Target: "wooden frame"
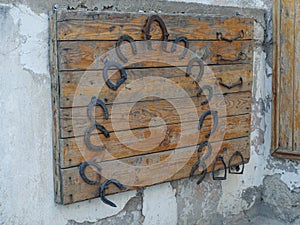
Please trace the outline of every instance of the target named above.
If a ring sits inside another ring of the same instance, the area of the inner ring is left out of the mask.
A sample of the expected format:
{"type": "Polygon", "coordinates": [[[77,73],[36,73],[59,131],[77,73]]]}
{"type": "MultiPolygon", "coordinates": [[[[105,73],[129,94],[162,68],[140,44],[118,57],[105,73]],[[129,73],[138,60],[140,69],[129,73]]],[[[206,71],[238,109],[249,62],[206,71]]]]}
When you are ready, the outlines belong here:
{"type": "Polygon", "coordinates": [[[298,35],[300,27],[296,21],[299,19],[299,4],[297,0],[274,0],[273,11],[273,80],[272,89],[273,93],[272,126],[271,152],[273,156],[284,158],[300,160],[299,142],[299,104],[297,100],[299,97],[299,73],[297,74],[299,70],[299,66],[296,60],[299,53],[299,35],[298,35]]]}

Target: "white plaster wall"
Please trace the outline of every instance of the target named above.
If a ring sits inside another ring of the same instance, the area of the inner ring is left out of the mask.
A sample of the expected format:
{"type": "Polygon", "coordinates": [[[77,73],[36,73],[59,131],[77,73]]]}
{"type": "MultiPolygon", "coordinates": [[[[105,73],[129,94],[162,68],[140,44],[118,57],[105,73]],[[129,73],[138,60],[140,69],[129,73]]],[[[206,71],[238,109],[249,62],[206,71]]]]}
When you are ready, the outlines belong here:
{"type": "MultiPolygon", "coordinates": [[[[51,113],[50,76],[48,70],[48,16],[44,14],[35,14],[31,9],[24,5],[16,5],[1,5],[0,25],[1,29],[0,38],[0,125],[1,129],[0,144],[1,157],[0,162],[0,224],[61,225],[66,224],[68,220],[72,219],[78,222],[88,221],[92,222],[118,213],[131,197],[135,196],[135,191],[127,192],[109,197],[120,206],[115,209],[106,206],[98,199],[66,206],[56,205],[54,201],[51,135],[52,126],[51,113]]],[[[294,172],[286,172],[282,173],[282,169],[267,168],[271,160],[269,152],[271,124],[270,110],[264,114],[255,113],[260,119],[259,125],[255,127],[252,136],[253,143],[250,162],[246,167],[245,175],[239,177],[235,176],[222,183],[222,196],[217,210],[224,215],[231,213],[234,209],[238,214],[241,210],[251,207],[240,198],[241,189],[262,184],[263,175],[277,173],[282,174],[281,179],[287,183],[291,189],[300,186],[299,176],[294,172]],[[265,142],[257,147],[256,142],[262,129],[264,132],[265,142]]],[[[169,183],[144,189],[143,205],[144,224],[176,224],[177,218],[177,208],[175,194],[169,183]]],[[[254,102],[271,94],[271,78],[266,78],[265,55],[261,48],[256,48],[255,55],[255,95],[254,102]]],[[[217,5],[262,8],[270,8],[270,1],[256,0],[243,1],[239,0],[186,0],[185,2],[194,2],[217,5]]],[[[263,38],[262,29],[258,25],[256,35],[258,41],[263,38]]],[[[291,162],[286,162],[290,165],[299,170],[299,166],[291,162]]]]}

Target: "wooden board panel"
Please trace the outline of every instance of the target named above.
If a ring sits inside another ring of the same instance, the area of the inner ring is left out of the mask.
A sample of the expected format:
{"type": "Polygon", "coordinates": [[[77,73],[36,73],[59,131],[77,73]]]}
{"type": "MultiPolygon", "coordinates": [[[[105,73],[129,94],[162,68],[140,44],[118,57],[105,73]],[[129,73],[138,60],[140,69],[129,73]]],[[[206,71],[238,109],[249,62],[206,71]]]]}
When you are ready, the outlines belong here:
{"type": "MultiPolygon", "coordinates": [[[[116,54],[115,46],[117,42],[111,41],[86,41],[72,42],[59,42],[59,67],[60,71],[71,70],[90,70],[103,69],[105,60],[111,60],[116,61],[128,68],[160,67],[165,66],[184,66],[188,65],[190,59],[196,57],[198,52],[200,57],[204,54],[205,59],[203,60],[205,64],[225,64],[248,63],[252,62],[253,52],[252,54],[253,41],[228,42],[222,41],[197,41],[189,42],[189,51],[182,61],[179,57],[182,53],[182,49],[174,52],[167,52],[163,51],[161,47],[161,42],[153,42],[152,46],[155,50],[149,50],[147,46],[147,42],[136,42],[137,53],[135,56],[132,52],[129,44],[122,45],[121,51],[125,53],[129,63],[123,63],[116,54]],[[240,52],[245,54],[242,60],[238,60],[235,62],[221,60],[216,56],[221,54],[223,58],[233,60],[237,58],[240,52]]],[[[173,44],[169,43],[167,49],[170,51],[173,44]]]]}
{"type": "MultiPolygon", "coordinates": [[[[237,115],[250,113],[251,109],[251,100],[252,96],[251,92],[240,92],[224,95],[214,95],[211,100],[211,104],[202,105],[201,103],[206,100],[205,95],[200,97],[193,97],[192,100],[194,104],[192,105],[186,104],[187,98],[173,99],[170,101],[161,99],[154,101],[140,101],[133,105],[132,109],[128,110],[129,105],[128,103],[115,104],[107,106],[109,114],[109,118],[114,118],[113,122],[118,124],[118,126],[112,126],[111,119],[105,120],[103,111],[97,107],[94,117],[96,118],[97,122],[104,126],[109,132],[116,131],[120,131],[121,128],[126,126],[126,123],[130,122],[130,128],[133,129],[148,127],[152,118],[163,118],[166,124],[175,124],[177,123],[191,121],[193,118],[192,114],[195,113],[200,117],[202,113],[209,109],[219,111],[218,116],[220,117],[237,115]],[[185,115],[184,117],[179,115],[178,112],[185,115]],[[112,107],[114,107],[114,112],[112,116],[112,107]],[[178,109],[173,106],[179,106],[178,109]],[[130,114],[124,113],[128,111],[130,114]]],[[[86,131],[92,124],[87,115],[87,107],[81,107],[79,108],[74,108],[62,109],[60,113],[61,117],[60,121],[61,125],[61,137],[64,138],[73,137],[76,132],[76,136],[84,135],[86,131]]]]}
{"type": "MultiPolygon", "coordinates": [[[[209,118],[204,121],[203,127],[199,132],[198,127],[199,121],[186,122],[179,124],[173,124],[166,126],[162,126],[154,127],[150,129],[146,128],[137,129],[132,131],[124,130],[126,131],[115,132],[111,134],[110,138],[106,138],[102,135],[91,135],[91,142],[96,145],[105,147],[103,151],[92,151],[86,147],[83,137],[63,139],[60,140],[62,152],[61,157],[61,163],[62,167],[68,167],[77,165],[82,161],[94,159],[104,161],[127,157],[135,155],[152,153],[176,148],[199,144],[207,139],[205,136],[211,129],[212,123],[209,118]],[[145,142],[147,145],[145,148],[145,142]]],[[[250,114],[219,118],[218,126],[216,130],[209,139],[211,141],[217,141],[230,139],[249,135],[250,127],[250,114]]]]}
{"type": "MultiPolygon", "coordinates": [[[[293,119],[294,123],[293,130],[293,150],[299,154],[300,154],[300,67],[299,63],[294,63],[294,75],[293,79],[294,87],[294,94],[293,98],[294,110],[294,115],[293,119]]],[[[300,18],[300,2],[295,0],[295,50],[294,48],[295,53],[294,60],[298,60],[299,62],[300,56],[300,24],[299,26],[300,18]]]]}
{"type": "Polygon", "coordinates": [[[281,41],[281,73],[280,94],[279,101],[280,109],[279,107],[280,119],[280,128],[279,135],[280,133],[279,142],[280,148],[289,149],[293,149],[293,125],[294,116],[293,107],[294,77],[294,68],[293,63],[295,59],[294,48],[295,48],[294,31],[294,23],[295,25],[294,17],[295,15],[294,0],[283,0],[283,7],[281,11],[281,32],[284,38],[281,41]]]}
{"type": "MultiPolygon", "coordinates": [[[[119,160],[109,161],[100,163],[102,179],[98,182],[103,182],[106,178],[110,179],[113,178],[118,180],[125,185],[128,190],[173,180],[189,177],[190,171],[197,159],[195,148],[191,147],[168,151],[142,156],[138,156],[119,160]],[[171,176],[168,177],[164,177],[163,173],[171,176]],[[119,168],[116,172],[115,168],[119,168]]],[[[99,197],[99,185],[89,185],[84,182],[79,175],[78,167],[73,167],[73,168],[62,170],[63,183],[63,202],[67,204],[92,198],[99,197]]],[[[249,137],[248,137],[225,141],[221,143],[212,143],[213,150],[210,158],[206,160],[208,171],[212,170],[212,164],[211,162],[219,153],[224,155],[224,160],[227,166],[230,157],[238,148],[243,154],[246,162],[248,162],[250,155],[248,150],[249,146],[249,137]],[[225,148],[227,149],[225,155],[221,150],[225,148]]],[[[110,185],[106,191],[107,194],[112,194],[120,191],[114,185],[110,185]]],[[[91,169],[85,172],[90,179],[95,179],[95,171],[91,169]]],[[[219,164],[216,168],[217,169],[221,168],[219,164]]],[[[199,174],[200,170],[194,174],[199,174]]],[[[234,161],[234,165],[238,161],[234,161]]]]}
{"type": "MultiPolygon", "coordinates": [[[[113,13],[115,14],[109,13],[96,14],[92,13],[82,15],[79,19],[76,12],[76,16],[68,13],[63,12],[58,15],[58,36],[59,40],[118,40],[122,34],[129,34],[136,40],[145,40],[145,36],[141,31],[143,28],[149,15],[145,14],[121,13],[123,14],[113,13]]],[[[225,38],[235,38],[243,29],[244,33],[244,39],[253,39],[253,19],[247,18],[220,18],[189,15],[188,16],[182,15],[161,15],[161,17],[164,21],[170,36],[168,38],[172,40],[180,36],[185,36],[189,39],[194,40],[216,40],[216,32],[222,32],[225,38]]],[[[151,34],[154,39],[161,39],[161,32],[159,28],[157,28],[157,24],[153,24],[152,32],[151,34]]]]}
{"type": "MultiPolygon", "coordinates": [[[[103,78],[102,71],[98,72],[67,72],[61,73],[60,80],[61,84],[60,88],[61,98],[61,107],[70,107],[87,106],[93,96],[98,96],[101,100],[105,99],[105,104],[118,103],[118,101],[129,101],[125,99],[116,99],[116,96],[120,96],[120,91],[130,88],[131,94],[140,95],[141,92],[150,97],[153,90],[164,92],[168,91],[170,95],[180,97],[183,88],[191,97],[196,96],[199,88],[194,79],[185,76],[186,68],[153,68],[151,69],[133,69],[127,70],[127,81],[119,87],[118,91],[114,91],[108,88],[103,78]],[[171,87],[166,91],[167,86],[161,85],[160,80],[156,80],[157,77],[164,78],[171,82],[173,82],[179,87],[177,88],[171,87]],[[138,81],[150,76],[155,78],[145,86],[136,86],[134,81],[138,81]]],[[[205,67],[204,74],[200,85],[212,85],[214,94],[223,93],[230,93],[242,91],[252,91],[252,66],[247,64],[245,65],[217,66],[205,67]],[[216,78],[221,78],[224,83],[230,84],[238,81],[241,76],[243,79],[243,85],[230,89],[228,89],[216,84],[216,78]]],[[[195,70],[199,71],[199,69],[195,66],[195,70]]],[[[192,74],[198,74],[196,72],[192,74]]]]}

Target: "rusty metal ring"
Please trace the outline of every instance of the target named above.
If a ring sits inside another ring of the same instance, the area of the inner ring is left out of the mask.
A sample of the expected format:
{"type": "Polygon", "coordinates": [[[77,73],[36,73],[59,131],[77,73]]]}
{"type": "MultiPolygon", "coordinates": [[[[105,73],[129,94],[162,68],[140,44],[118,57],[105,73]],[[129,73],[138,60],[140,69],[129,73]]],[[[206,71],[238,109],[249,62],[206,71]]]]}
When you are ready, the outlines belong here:
{"type": "Polygon", "coordinates": [[[196,78],[196,82],[199,83],[201,80],[204,73],[204,65],[203,61],[199,58],[197,57],[192,58],[189,62],[188,65],[186,72],[186,76],[192,76],[191,69],[192,71],[192,67],[195,62],[199,64],[200,70],[196,78]]]}
{"type": "Polygon", "coordinates": [[[105,147],[103,146],[99,146],[92,144],[90,140],[91,134],[92,131],[96,129],[102,132],[106,138],[109,138],[110,136],[109,132],[107,131],[105,127],[97,123],[88,128],[85,133],[84,140],[86,145],[90,150],[99,151],[105,149],[105,147]]]}
{"type": "Polygon", "coordinates": [[[209,91],[209,93],[207,99],[201,102],[201,106],[202,105],[208,104],[211,99],[212,99],[213,95],[213,89],[212,87],[208,85],[203,85],[205,86],[200,87],[197,94],[197,97],[200,97],[203,91],[204,89],[205,91],[205,89],[209,91]]]}
{"type": "Polygon", "coordinates": [[[212,115],[213,117],[213,126],[210,132],[206,134],[206,138],[209,138],[212,133],[215,132],[216,129],[218,124],[218,116],[217,111],[211,110],[206,110],[208,111],[204,112],[199,120],[199,126],[198,128],[200,131],[201,127],[202,129],[203,123],[205,119],[208,115],[212,115]]]}
{"type": "Polygon", "coordinates": [[[103,184],[100,185],[100,196],[102,201],[106,204],[111,206],[112,207],[117,207],[116,204],[107,199],[105,195],[105,189],[107,189],[108,185],[112,184],[111,183],[115,184],[118,188],[122,190],[126,190],[126,187],[119,182],[118,180],[114,179],[108,179],[110,180],[106,180],[103,184]]]}
{"type": "Polygon", "coordinates": [[[113,90],[117,90],[120,86],[120,85],[124,83],[127,78],[127,75],[125,69],[122,65],[117,62],[113,61],[107,61],[105,64],[103,72],[104,79],[108,87],[113,90]],[[108,77],[108,69],[112,67],[116,67],[121,73],[121,78],[122,79],[118,80],[116,84],[112,83],[108,77]]]}
{"type": "Polygon", "coordinates": [[[168,40],[168,38],[169,34],[168,34],[166,26],[162,18],[157,15],[151,15],[147,20],[146,24],[143,30],[143,31],[145,34],[149,50],[153,50],[150,40],[151,39],[150,30],[151,26],[154,21],[158,22],[159,25],[162,31],[162,40],[160,41],[163,41],[162,45],[162,49],[165,51],[167,51],[166,48],[166,43],[168,40]]]}
{"type": "Polygon", "coordinates": [[[108,110],[105,104],[102,100],[98,99],[94,96],[91,99],[91,101],[88,106],[87,111],[88,116],[93,123],[95,124],[97,123],[95,117],[93,115],[92,110],[94,106],[100,106],[103,110],[105,119],[108,120],[109,117],[108,110]]]}
{"type": "Polygon", "coordinates": [[[99,176],[99,178],[101,178],[100,169],[99,165],[96,162],[92,161],[84,161],[86,162],[82,162],[79,166],[79,173],[84,182],[85,182],[90,185],[94,185],[98,183],[99,182],[91,180],[86,176],[85,172],[85,170],[89,165],[93,166],[97,169],[97,173],[99,176]]]}
{"type": "Polygon", "coordinates": [[[184,49],[179,58],[180,60],[184,59],[184,58],[187,53],[188,48],[189,50],[189,43],[187,38],[183,36],[176,38],[174,42],[173,43],[171,50],[171,52],[175,52],[178,44],[180,42],[184,42],[185,46],[184,49]]]}
{"type": "Polygon", "coordinates": [[[121,51],[120,46],[123,41],[126,41],[130,43],[133,54],[136,55],[137,53],[137,48],[135,43],[133,39],[133,38],[128,35],[122,35],[118,41],[117,40],[116,47],[116,52],[119,58],[125,63],[129,62],[128,61],[128,60],[121,51]]]}

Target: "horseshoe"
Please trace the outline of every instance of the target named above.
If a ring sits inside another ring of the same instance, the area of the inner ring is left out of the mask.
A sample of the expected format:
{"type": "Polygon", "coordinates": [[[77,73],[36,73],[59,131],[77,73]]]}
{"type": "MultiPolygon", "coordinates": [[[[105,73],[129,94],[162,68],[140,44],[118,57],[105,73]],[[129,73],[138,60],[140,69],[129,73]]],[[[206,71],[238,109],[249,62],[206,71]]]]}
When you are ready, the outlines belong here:
{"type": "Polygon", "coordinates": [[[101,176],[99,172],[100,170],[99,166],[96,162],[92,161],[86,161],[84,162],[79,165],[79,173],[81,177],[87,184],[92,185],[94,185],[98,182],[96,181],[90,180],[85,174],[85,169],[90,165],[96,167],[96,168],[98,172],[99,178],[101,178],[101,176]]]}
{"type": "Polygon", "coordinates": [[[88,116],[93,123],[95,124],[97,123],[95,118],[92,113],[92,108],[95,106],[99,106],[103,109],[104,113],[104,116],[107,121],[109,116],[108,114],[108,110],[105,104],[102,100],[98,99],[94,96],[91,98],[91,101],[88,106],[87,111],[88,116]]]}
{"type": "Polygon", "coordinates": [[[104,79],[108,87],[113,90],[117,90],[120,86],[120,85],[124,83],[127,78],[127,75],[125,70],[123,66],[117,62],[113,61],[107,61],[105,64],[105,66],[103,72],[104,79]],[[121,79],[117,81],[117,83],[116,84],[112,83],[108,77],[108,69],[112,67],[116,67],[121,73],[121,79]]]}
{"type": "Polygon", "coordinates": [[[227,176],[227,168],[223,158],[223,156],[217,156],[213,166],[212,172],[213,180],[226,180],[227,176]],[[224,175],[223,177],[219,177],[215,176],[215,169],[218,161],[220,161],[222,163],[224,170],[224,175]]]}
{"type": "Polygon", "coordinates": [[[203,124],[203,123],[205,119],[208,115],[212,115],[213,117],[213,122],[214,120],[213,126],[210,132],[205,135],[206,138],[209,138],[212,133],[215,132],[216,129],[218,124],[218,118],[217,111],[212,110],[208,110],[204,113],[203,113],[199,121],[199,125],[198,129],[200,130],[202,128],[203,124]]]}
{"type": "Polygon", "coordinates": [[[176,51],[177,45],[178,43],[182,41],[183,43],[184,41],[185,47],[182,53],[179,58],[180,60],[184,59],[184,58],[187,53],[187,51],[189,47],[189,43],[187,38],[183,36],[176,38],[174,42],[173,43],[171,50],[172,53],[176,51]]]}
{"type": "Polygon", "coordinates": [[[199,64],[200,70],[196,79],[196,82],[199,83],[202,78],[204,71],[204,66],[203,62],[200,58],[196,57],[192,58],[189,62],[186,72],[186,76],[190,76],[192,75],[191,71],[193,64],[193,63],[197,62],[199,64]]]}
{"type": "Polygon", "coordinates": [[[229,168],[229,173],[234,174],[243,174],[244,170],[245,164],[244,158],[241,152],[240,151],[236,151],[231,157],[229,160],[228,166],[229,168]],[[231,167],[232,161],[235,157],[239,157],[241,158],[242,166],[242,170],[239,172],[232,171],[231,167]]]}
{"type": "Polygon", "coordinates": [[[117,207],[116,204],[107,199],[105,195],[105,189],[107,189],[108,185],[112,183],[116,185],[119,189],[124,190],[126,190],[126,187],[121,184],[118,180],[114,179],[108,179],[110,180],[106,180],[100,187],[100,195],[101,199],[104,203],[113,207],[117,207]]]}
{"type": "Polygon", "coordinates": [[[199,88],[197,95],[197,97],[200,97],[204,89],[208,90],[209,92],[207,99],[201,102],[201,106],[202,105],[208,104],[211,99],[212,99],[213,93],[213,89],[212,87],[208,85],[204,85],[204,86],[199,88]]]}
{"type": "Polygon", "coordinates": [[[84,140],[86,145],[90,150],[99,151],[104,149],[106,147],[102,146],[99,146],[92,144],[90,140],[91,132],[95,129],[96,129],[102,132],[106,138],[109,138],[110,136],[109,132],[107,131],[105,127],[97,123],[87,129],[85,133],[84,140]]]}
{"type": "Polygon", "coordinates": [[[116,47],[116,52],[119,58],[125,63],[129,62],[128,61],[128,60],[121,51],[120,46],[123,41],[126,41],[130,43],[133,54],[136,55],[137,53],[137,48],[135,43],[133,39],[133,38],[128,35],[122,35],[118,41],[117,40],[116,47]]]}
{"type": "Polygon", "coordinates": [[[207,173],[207,168],[205,162],[200,160],[199,158],[196,163],[193,166],[190,172],[190,177],[193,176],[197,169],[201,166],[203,169],[200,174],[199,177],[200,175],[200,177],[197,182],[197,185],[199,185],[204,179],[207,173]]]}
{"type": "Polygon", "coordinates": [[[202,160],[206,160],[211,154],[212,152],[212,148],[211,144],[207,141],[205,141],[201,143],[198,148],[198,152],[202,152],[202,151],[204,147],[208,147],[208,149],[207,153],[202,156],[201,158],[202,160]]]}
{"type": "Polygon", "coordinates": [[[148,48],[150,50],[154,50],[152,47],[150,40],[151,39],[150,30],[151,26],[154,21],[158,22],[159,25],[161,29],[163,34],[162,35],[162,40],[160,41],[163,41],[162,46],[163,51],[167,52],[166,47],[166,43],[168,40],[168,38],[169,34],[168,34],[166,26],[162,18],[157,15],[153,15],[149,17],[145,26],[143,30],[143,31],[145,34],[147,42],[148,48]]]}

